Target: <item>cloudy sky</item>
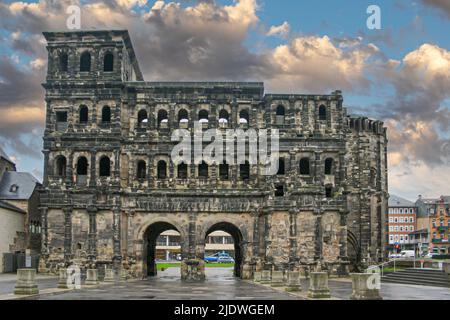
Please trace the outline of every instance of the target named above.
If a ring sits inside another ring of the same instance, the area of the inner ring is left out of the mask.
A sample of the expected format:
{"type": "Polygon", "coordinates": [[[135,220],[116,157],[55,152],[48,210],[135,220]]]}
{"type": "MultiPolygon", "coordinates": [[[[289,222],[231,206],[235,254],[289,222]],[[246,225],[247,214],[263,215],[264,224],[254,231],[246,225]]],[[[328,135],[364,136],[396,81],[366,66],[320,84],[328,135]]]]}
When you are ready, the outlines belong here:
{"type": "Polygon", "coordinates": [[[65,0],[11,1],[0,0],[0,145],[17,162],[19,170],[33,172],[37,178],[42,178],[43,161],[41,152],[44,119],[43,90],[41,86],[46,73],[46,51],[42,31],[66,29],[66,7],[71,4],[78,4],[81,8],[83,29],[125,28],[129,30],[146,80],[153,81],[202,80],[264,81],[268,93],[329,93],[337,88],[344,92],[344,103],[352,113],[363,114],[384,120],[389,130],[389,174],[390,192],[413,200],[420,194],[431,197],[450,193],[450,0],[444,0],[321,0],[216,0],[178,0],[178,2],[146,0],[74,1],[65,0]],[[370,15],[365,12],[371,3],[381,7],[381,30],[369,30],[365,22],[370,15]]]}

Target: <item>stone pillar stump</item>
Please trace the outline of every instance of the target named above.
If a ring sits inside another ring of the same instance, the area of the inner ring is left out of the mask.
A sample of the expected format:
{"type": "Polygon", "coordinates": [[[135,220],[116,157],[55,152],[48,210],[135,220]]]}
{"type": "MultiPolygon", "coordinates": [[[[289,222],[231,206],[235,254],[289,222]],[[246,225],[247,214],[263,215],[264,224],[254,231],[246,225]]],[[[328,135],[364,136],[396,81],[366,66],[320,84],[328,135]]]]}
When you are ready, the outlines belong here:
{"type": "Polygon", "coordinates": [[[182,261],[181,266],[181,278],[183,281],[194,282],[201,281],[205,280],[205,263],[203,260],[199,259],[187,259],[182,261]]]}
{"type": "Polygon", "coordinates": [[[287,276],[287,286],[285,290],[290,292],[301,291],[300,272],[298,271],[288,271],[287,276]]]}
{"type": "Polygon", "coordinates": [[[99,284],[98,277],[98,270],[96,269],[87,269],[87,277],[85,283],[85,285],[90,286],[95,286],[99,284]]]}
{"type": "Polygon", "coordinates": [[[60,268],[59,271],[59,279],[57,288],[62,289],[67,289],[69,288],[67,283],[68,279],[67,270],[66,268],[60,268]]]}
{"type": "Polygon", "coordinates": [[[382,297],[380,295],[379,290],[373,282],[371,276],[379,276],[379,274],[371,273],[352,273],[350,274],[352,281],[352,293],[349,299],[358,300],[382,300],[382,297]]]}
{"type": "Polygon", "coordinates": [[[18,269],[17,272],[17,280],[14,292],[15,295],[29,295],[38,294],[39,290],[36,281],[36,270],[34,269],[18,269]]]}
{"type": "Polygon", "coordinates": [[[308,292],[308,297],[311,298],[316,299],[325,298],[329,298],[331,297],[330,292],[328,285],[328,274],[325,272],[311,272],[310,275],[310,286],[308,292]]]}
{"type": "Polygon", "coordinates": [[[280,287],[284,286],[284,276],[283,271],[272,271],[271,280],[271,286],[274,287],[280,287]]]}
{"type": "Polygon", "coordinates": [[[115,278],[114,271],[113,269],[106,268],[105,271],[105,276],[103,281],[106,282],[115,282],[115,278]]]}
{"type": "Polygon", "coordinates": [[[261,281],[259,281],[263,284],[269,284],[271,281],[271,271],[269,270],[263,270],[261,273],[261,281]]]}
{"type": "Polygon", "coordinates": [[[255,271],[253,274],[253,281],[256,282],[260,282],[261,280],[261,272],[259,271],[255,271]]]}

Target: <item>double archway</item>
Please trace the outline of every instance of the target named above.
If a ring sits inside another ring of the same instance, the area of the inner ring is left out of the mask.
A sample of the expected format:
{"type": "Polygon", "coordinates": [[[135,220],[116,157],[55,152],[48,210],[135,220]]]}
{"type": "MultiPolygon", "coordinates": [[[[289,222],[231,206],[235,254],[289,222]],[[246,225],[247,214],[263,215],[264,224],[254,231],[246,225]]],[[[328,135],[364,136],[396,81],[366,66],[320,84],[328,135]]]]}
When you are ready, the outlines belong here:
{"type": "Polygon", "coordinates": [[[230,222],[221,221],[205,225],[195,236],[188,236],[187,232],[183,226],[179,226],[169,221],[157,221],[149,224],[144,227],[142,232],[143,238],[142,256],[143,272],[143,276],[148,276],[152,277],[157,275],[157,267],[156,263],[157,257],[156,253],[157,239],[164,232],[170,230],[176,231],[180,234],[181,258],[186,259],[192,258],[192,253],[195,252],[196,259],[203,260],[205,255],[205,251],[206,241],[209,235],[216,231],[223,231],[227,233],[232,237],[234,248],[234,269],[233,274],[237,277],[241,277],[245,251],[243,246],[244,244],[244,238],[242,233],[236,225],[230,222]]]}

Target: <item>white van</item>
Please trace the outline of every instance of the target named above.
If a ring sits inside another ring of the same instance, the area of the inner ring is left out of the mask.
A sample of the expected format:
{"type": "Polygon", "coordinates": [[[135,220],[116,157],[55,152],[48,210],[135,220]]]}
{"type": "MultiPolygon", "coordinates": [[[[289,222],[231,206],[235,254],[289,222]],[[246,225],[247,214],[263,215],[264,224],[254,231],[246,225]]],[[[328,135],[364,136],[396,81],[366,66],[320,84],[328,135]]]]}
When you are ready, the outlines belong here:
{"type": "Polygon", "coordinates": [[[402,250],[400,253],[400,257],[403,258],[414,258],[415,256],[415,251],[413,250],[402,250]]]}

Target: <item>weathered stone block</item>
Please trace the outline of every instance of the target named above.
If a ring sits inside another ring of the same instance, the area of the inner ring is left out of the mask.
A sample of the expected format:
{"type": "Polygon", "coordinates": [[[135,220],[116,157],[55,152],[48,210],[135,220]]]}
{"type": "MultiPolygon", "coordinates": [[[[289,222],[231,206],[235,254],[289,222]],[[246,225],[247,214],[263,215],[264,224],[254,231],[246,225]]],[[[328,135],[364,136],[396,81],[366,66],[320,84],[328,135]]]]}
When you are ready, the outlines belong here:
{"type": "Polygon", "coordinates": [[[260,282],[261,280],[261,272],[259,271],[255,271],[253,275],[253,281],[256,282],[260,282]]]}
{"type": "Polygon", "coordinates": [[[115,277],[114,270],[112,269],[106,268],[105,271],[105,276],[103,281],[106,282],[115,282],[115,277]]]}
{"type": "Polygon", "coordinates": [[[311,298],[315,299],[324,298],[329,298],[331,297],[330,292],[328,285],[328,274],[325,272],[311,272],[310,277],[310,286],[308,292],[308,297],[311,298]]]}
{"type": "Polygon", "coordinates": [[[67,289],[69,288],[67,282],[68,279],[67,270],[66,268],[60,268],[59,271],[59,275],[58,288],[61,289],[67,289]]]}
{"type": "Polygon", "coordinates": [[[38,294],[39,292],[35,277],[36,277],[36,270],[34,269],[18,269],[17,272],[17,280],[14,292],[15,295],[29,295],[38,294]]]}
{"type": "Polygon", "coordinates": [[[261,273],[261,283],[264,284],[269,284],[271,281],[271,271],[269,270],[263,270],[261,273]]]}
{"type": "Polygon", "coordinates": [[[379,274],[371,273],[353,273],[349,275],[351,275],[352,283],[352,293],[350,298],[356,300],[381,300],[382,298],[380,295],[379,289],[372,281],[371,277],[376,276],[374,277],[379,277],[379,274]]]}
{"type": "Polygon", "coordinates": [[[287,284],[286,291],[290,291],[294,292],[295,291],[301,291],[300,274],[300,272],[298,271],[288,271],[287,274],[287,284]]]}
{"type": "Polygon", "coordinates": [[[85,283],[86,286],[95,286],[99,284],[98,277],[98,270],[96,269],[87,269],[87,277],[85,283]]]}
{"type": "Polygon", "coordinates": [[[271,280],[271,286],[274,287],[279,287],[284,286],[284,275],[283,271],[272,271],[271,280]]]}
{"type": "Polygon", "coordinates": [[[197,259],[188,259],[181,262],[181,279],[185,281],[203,281],[205,278],[205,263],[203,260],[197,259]]]}

